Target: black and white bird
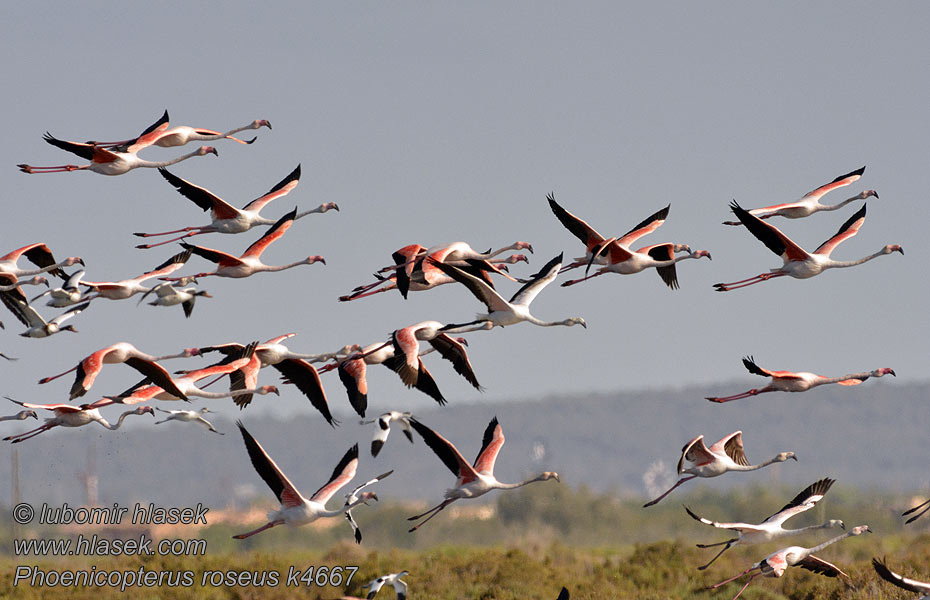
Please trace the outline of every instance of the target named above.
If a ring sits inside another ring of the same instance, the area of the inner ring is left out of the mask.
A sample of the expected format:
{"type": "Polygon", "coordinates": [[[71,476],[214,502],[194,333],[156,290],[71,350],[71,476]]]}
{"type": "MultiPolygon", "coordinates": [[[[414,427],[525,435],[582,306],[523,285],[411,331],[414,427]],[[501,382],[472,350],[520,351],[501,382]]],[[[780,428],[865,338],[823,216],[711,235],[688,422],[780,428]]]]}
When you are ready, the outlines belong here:
{"type": "Polygon", "coordinates": [[[57,288],[47,290],[31,299],[31,303],[47,295],[52,296],[45,306],[60,308],[68,307],[80,302],[83,298],[83,292],[78,285],[85,273],[83,269],[72,274],[62,286],[57,288]]]}
{"type": "Polygon", "coordinates": [[[0,295],[0,299],[10,310],[27,328],[20,336],[34,338],[44,338],[63,331],[78,332],[72,325],[61,325],[66,321],[86,309],[90,303],[86,302],[75,307],[47,321],[25,300],[25,296],[21,296],[21,290],[18,295],[14,292],[5,292],[0,295]]]}
{"type": "Polygon", "coordinates": [[[224,433],[217,431],[211,423],[203,417],[203,413],[212,412],[206,407],[196,410],[168,410],[157,407],[154,408],[159,411],[170,415],[166,418],[155,422],[156,425],[174,420],[182,422],[193,422],[198,423],[206,427],[209,431],[224,435],[224,433]]]}
{"type": "Polygon", "coordinates": [[[362,586],[362,589],[369,589],[368,595],[366,596],[366,600],[370,600],[374,598],[380,589],[385,585],[391,585],[394,589],[396,593],[396,600],[406,600],[407,594],[407,584],[400,578],[410,573],[406,570],[397,573],[384,575],[377,578],[362,586]]]}
{"type": "Polygon", "coordinates": [[[212,296],[206,291],[202,290],[198,290],[194,287],[184,287],[185,282],[181,281],[177,282],[165,282],[157,285],[143,294],[137,304],[142,302],[149,294],[154,292],[157,298],[147,304],[154,306],[173,306],[181,304],[185,315],[188,319],[191,315],[197,298],[202,297],[211,298],[212,296]]]}
{"type": "Polygon", "coordinates": [[[906,578],[890,570],[887,566],[884,557],[881,561],[877,558],[873,557],[872,562],[873,567],[880,577],[900,588],[913,592],[922,594],[919,600],[930,600],[930,583],[928,583],[906,578]]]}
{"type": "Polygon", "coordinates": [[[716,559],[731,547],[742,544],[753,544],[766,542],[783,537],[819,529],[846,528],[842,520],[829,520],[819,525],[813,525],[797,529],[784,529],[781,525],[791,518],[814,507],[824,496],[836,480],[825,478],[810,485],[795,496],[792,500],[776,513],[768,517],[759,524],[717,522],[699,516],[687,507],[684,508],[691,517],[707,525],[737,532],[739,537],[711,544],[696,544],[700,549],[723,545],[723,549],[706,564],[697,569],[703,570],[710,566],[716,559]]]}
{"type": "Polygon", "coordinates": [[[412,444],[414,441],[410,424],[410,420],[412,413],[408,412],[394,411],[390,411],[380,415],[377,419],[359,421],[363,425],[377,422],[378,426],[374,434],[371,444],[371,453],[373,457],[377,456],[389,436],[390,432],[391,423],[396,422],[402,426],[405,435],[412,444]]]}
{"type": "Polygon", "coordinates": [[[353,530],[355,540],[357,544],[361,544],[362,536],[361,531],[351,513],[352,508],[361,502],[367,505],[368,500],[372,500],[379,501],[375,492],[361,492],[362,489],[379,481],[387,477],[393,473],[393,469],[355,487],[350,493],[345,496],[346,499],[344,505],[345,517],[353,530]]]}

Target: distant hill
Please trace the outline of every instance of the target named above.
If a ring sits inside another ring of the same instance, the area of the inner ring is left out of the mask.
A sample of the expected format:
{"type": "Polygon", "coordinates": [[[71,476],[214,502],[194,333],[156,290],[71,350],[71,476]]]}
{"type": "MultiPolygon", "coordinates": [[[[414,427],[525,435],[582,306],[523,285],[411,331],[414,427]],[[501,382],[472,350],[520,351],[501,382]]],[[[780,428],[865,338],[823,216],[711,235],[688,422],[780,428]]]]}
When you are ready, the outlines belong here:
{"type": "MultiPolygon", "coordinates": [[[[709,443],[735,430],[743,430],[746,455],[754,463],[787,449],[796,452],[800,460],[745,474],[737,474],[687,485],[725,486],[772,481],[801,486],[828,475],[845,485],[899,492],[927,489],[930,482],[930,397],[927,384],[898,384],[885,378],[853,388],[828,386],[802,394],[769,394],[721,405],[709,403],[702,397],[745,391],[747,381],[725,383],[709,388],[687,388],[576,396],[554,396],[533,400],[465,405],[452,400],[447,406],[418,410],[419,419],[451,440],[470,461],[476,455],[486,423],[497,415],[507,438],[495,472],[504,481],[516,481],[531,471],[557,470],[567,486],[583,484],[596,491],[610,490],[621,496],[646,497],[643,474],[652,467],[660,477],[657,485],[672,481],[682,444],[701,433],[709,443]]],[[[19,449],[21,500],[31,502],[84,504],[86,490],[81,478],[94,458],[99,504],[145,501],[169,507],[202,503],[215,507],[273,497],[250,465],[235,424],[223,416],[235,414],[230,405],[216,405],[222,412],[213,421],[224,437],[192,425],[174,423],[152,426],[140,418],[120,431],[110,432],[92,425],[76,430],[57,429],[25,443],[0,448],[0,505],[11,499],[10,459],[13,448],[19,449]]],[[[359,479],[394,468],[396,472],[379,487],[379,494],[396,499],[439,501],[454,477],[417,437],[413,446],[396,430],[376,460],[367,453],[373,426],[358,426],[357,418],[343,413],[343,425],[331,430],[315,412],[283,420],[247,410],[237,414],[297,486],[308,495],[324,483],[346,448],[357,441],[363,450],[359,479]]],[[[33,422],[2,423],[3,434],[27,429],[33,422]]]]}

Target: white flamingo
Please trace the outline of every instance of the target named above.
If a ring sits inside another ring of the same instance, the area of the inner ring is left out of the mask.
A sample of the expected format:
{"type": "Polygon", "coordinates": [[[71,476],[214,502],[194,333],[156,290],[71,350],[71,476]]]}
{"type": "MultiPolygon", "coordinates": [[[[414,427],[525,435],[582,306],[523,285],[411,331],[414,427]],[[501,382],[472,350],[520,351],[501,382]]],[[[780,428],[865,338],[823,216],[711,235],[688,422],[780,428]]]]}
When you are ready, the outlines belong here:
{"type": "Polygon", "coordinates": [[[371,492],[361,492],[362,489],[379,481],[387,477],[393,473],[393,469],[357,486],[350,493],[345,495],[344,509],[345,518],[352,528],[355,541],[359,545],[362,539],[362,535],[359,526],[351,514],[352,508],[360,502],[367,505],[369,500],[378,501],[377,493],[371,492]]]}
{"type": "Polygon", "coordinates": [[[683,483],[698,477],[707,478],[719,476],[729,471],[751,471],[763,468],[769,465],[791,459],[797,461],[794,452],[782,452],[771,459],[757,465],[751,465],[745,455],[740,431],[736,431],[720,439],[709,448],[703,442],[704,435],[699,435],[688,442],[682,449],[682,454],[677,467],[678,476],[687,473],[688,477],[683,477],[668,490],[657,498],[643,505],[644,508],[656,504],[683,483]],[[683,466],[686,460],[692,464],[687,467],[683,466]]]}
{"type": "Polygon", "coordinates": [[[235,128],[224,133],[202,128],[198,128],[187,126],[177,126],[169,129],[169,116],[166,109],[163,116],[136,138],[117,142],[87,142],[98,146],[107,147],[121,146],[132,152],[137,152],[149,146],[172,147],[182,146],[192,141],[207,141],[223,139],[228,139],[243,144],[252,144],[257,138],[243,140],[233,137],[238,132],[248,130],[256,130],[263,126],[272,129],[270,122],[266,120],[255,120],[244,126],[235,128]]]}
{"type": "Polygon", "coordinates": [[[818,386],[835,383],[844,386],[853,386],[858,385],[870,378],[876,378],[888,375],[897,376],[891,368],[882,368],[867,372],[849,374],[839,377],[827,377],[807,372],[773,371],[759,367],[754,361],[753,356],[742,358],[743,364],[750,373],[773,379],[766,387],[750,389],[746,392],[726,397],[705,397],[709,401],[721,403],[775,391],[784,392],[803,392],[818,386]]]}
{"type": "MultiPolygon", "coordinates": [[[[183,195],[205,211],[209,210],[211,214],[211,224],[204,226],[193,226],[175,230],[157,233],[133,233],[138,237],[155,237],[179,233],[183,235],[152,244],[136,245],[141,249],[151,248],[197,235],[214,232],[228,234],[242,233],[260,225],[274,225],[276,220],[263,217],[259,214],[263,207],[273,200],[285,196],[297,186],[300,176],[300,164],[291,173],[262,196],[250,202],[241,209],[236,208],[204,188],[200,187],[174,175],[165,169],[159,169],[159,173],[183,195]]],[[[314,209],[299,213],[293,218],[296,220],[311,214],[324,213],[330,210],[339,210],[338,205],[332,202],[322,204],[314,209]]]]}
{"type": "Polygon", "coordinates": [[[0,421],[19,420],[24,420],[31,417],[32,418],[38,419],[37,413],[33,410],[22,410],[14,415],[6,416],[0,416],[0,421]]]}
{"type": "Polygon", "coordinates": [[[79,286],[79,283],[85,274],[85,271],[81,270],[72,274],[61,287],[47,290],[31,299],[29,303],[33,303],[37,300],[47,295],[52,297],[46,304],[46,306],[61,308],[69,307],[80,302],[83,298],[83,293],[79,286]]]}
{"type": "Polygon", "coordinates": [[[866,524],[856,527],[844,534],[811,548],[792,546],[776,551],[739,574],[712,586],[707,589],[715,589],[722,586],[756,570],[732,600],[736,600],[754,579],[759,576],[781,577],[789,566],[797,566],[828,577],[835,577],[839,576],[849,580],[849,576],[836,566],[813,555],[820,550],[845,538],[872,532],[866,524]]]}
{"type": "Polygon", "coordinates": [[[89,298],[104,298],[112,300],[126,299],[136,294],[148,292],[151,288],[144,286],[142,282],[153,278],[167,275],[181,269],[191,256],[191,251],[186,250],[173,256],[153,269],[133,278],[114,282],[101,282],[79,281],[79,284],[87,287],[96,294],[89,298]]]}
{"type": "Polygon", "coordinates": [[[717,291],[728,291],[745,287],[774,278],[788,275],[797,279],[805,279],[813,277],[830,268],[845,268],[860,265],[877,257],[887,255],[893,252],[905,253],[900,245],[887,245],[877,252],[862,258],[850,261],[838,261],[830,258],[830,254],[841,242],[856,235],[865,220],[866,204],[844,223],[835,234],[810,254],[776,228],[743,209],[734,201],[730,205],[733,212],[752,234],[774,253],[782,258],[783,266],[750,278],[733,282],[713,284],[717,291]]]}
{"type": "Polygon", "coordinates": [[[116,424],[110,424],[100,413],[98,408],[87,405],[79,406],[64,404],[35,404],[22,402],[6,397],[9,400],[26,408],[33,409],[42,409],[54,412],[55,417],[46,418],[43,425],[35,429],[3,438],[3,441],[10,441],[15,444],[36,436],[56,426],[69,427],[80,427],[95,422],[111,430],[118,430],[127,416],[134,415],[150,414],[154,416],[154,412],[151,407],[145,406],[124,412],[120,416],[116,424]]]}
{"type": "MultiPolygon", "coordinates": [[[[823,205],[819,201],[824,195],[833,190],[850,185],[860,179],[865,169],[865,165],[859,169],[839,176],[829,183],[821,186],[808,193],[798,201],[758,208],[747,211],[763,220],[776,216],[794,219],[806,217],[821,211],[832,211],[837,210],[851,202],[870,197],[879,197],[875,190],[866,190],[837,204],[831,205],[823,205]]],[[[725,225],[737,226],[742,225],[741,221],[723,221],[725,225]]]]}
{"type": "Polygon", "coordinates": [[[738,537],[711,544],[696,544],[700,549],[723,545],[723,549],[706,564],[697,568],[702,571],[707,568],[728,549],[737,545],[762,543],[783,537],[819,529],[846,528],[842,520],[829,520],[819,525],[813,525],[797,529],[784,529],[783,524],[793,517],[814,507],[823,497],[836,480],[825,478],[812,484],[803,490],[781,509],[758,524],[717,522],[698,516],[686,506],[685,509],[690,516],[704,524],[719,528],[728,529],[736,532],[738,537]]]}
{"type": "Polygon", "coordinates": [[[0,257],[0,273],[11,274],[17,277],[36,275],[47,272],[66,279],[68,277],[60,268],[77,264],[85,265],[81,257],[69,257],[63,261],[56,262],[52,253],[46,244],[40,242],[31,244],[12,251],[0,257]],[[17,262],[22,256],[40,268],[37,269],[22,269],[17,266],[17,262]]]}

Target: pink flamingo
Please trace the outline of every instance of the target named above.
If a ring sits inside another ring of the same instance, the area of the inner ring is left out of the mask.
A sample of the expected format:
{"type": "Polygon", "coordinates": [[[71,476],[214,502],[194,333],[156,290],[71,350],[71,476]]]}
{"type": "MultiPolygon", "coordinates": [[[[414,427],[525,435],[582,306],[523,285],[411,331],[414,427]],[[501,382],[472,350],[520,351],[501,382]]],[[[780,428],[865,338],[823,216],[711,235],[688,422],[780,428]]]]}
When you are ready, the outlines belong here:
{"type": "Polygon", "coordinates": [[[505,441],[501,426],[495,416],[489,423],[484,434],[481,448],[473,465],[469,464],[451,442],[413,418],[410,419],[410,424],[423,438],[427,446],[435,453],[457,478],[455,488],[449,489],[445,492],[445,501],[421,514],[408,518],[412,521],[427,517],[408,531],[415,531],[450,504],[458,499],[479,497],[494,489],[515,489],[534,482],[552,479],[560,481],[558,473],[545,471],[519,483],[502,483],[494,477],[493,471],[497,457],[505,441]]]}
{"type": "Polygon", "coordinates": [[[841,226],[837,233],[818,247],[813,253],[808,253],[775,227],[763,221],[742,208],[734,201],[730,205],[733,212],[752,234],[783,260],[783,266],[750,278],[729,283],[713,284],[717,291],[728,291],[741,288],[774,278],[788,275],[799,280],[813,277],[828,269],[852,267],[869,261],[877,257],[896,252],[904,253],[901,245],[887,245],[877,252],[857,260],[847,261],[838,261],[830,259],[830,254],[841,242],[854,236],[865,221],[866,204],[841,226]]]}
{"type": "Polygon", "coordinates": [[[192,141],[206,141],[222,139],[228,139],[243,144],[252,144],[257,138],[242,140],[232,136],[237,133],[246,130],[256,130],[263,126],[272,129],[270,122],[266,120],[255,120],[244,126],[235,128],[224,133],[202,128],[196,128],[188,126],[178,126],[169,129],[169,118],[168,113],[166,109],[163,116],[136,138],[117,142],[87,142],[102,147],[122,146],[135,153],[148,146],[171,147],[183,146],[192,141]]]}
{"type": "Polygon", "coordinates": [[[839,377],[826,377],[807,372],[772,371],[757,366],[752,356],[742,358],[743,364],[750,373],[772,378],[771,382],[763,388],[751,389],[743,393],[725,397],[707,397],[706,399],[713,402],[721,403],[757,395],[763,393],[776,391],[783,392],[803,392],[821,385],[836,383],[845,386],[851,386],[858,385],[870,378],[876,378],[888,375],[897,376],[891,368],[882,368],[867,372],[849,374],[839,377]]]}

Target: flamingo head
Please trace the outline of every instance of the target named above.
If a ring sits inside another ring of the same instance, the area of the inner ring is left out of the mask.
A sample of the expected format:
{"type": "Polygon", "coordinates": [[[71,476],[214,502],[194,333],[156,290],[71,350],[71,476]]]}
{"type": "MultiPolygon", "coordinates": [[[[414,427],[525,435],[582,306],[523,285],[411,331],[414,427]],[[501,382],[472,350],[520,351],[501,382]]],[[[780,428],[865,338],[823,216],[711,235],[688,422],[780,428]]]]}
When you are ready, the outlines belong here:
{"type": "Polygon", "coordinates": [[[335,202],[329,202],[321,204],[318,208],[319,213],[324,213],[330,210],[334,210],[338,212],[340,210],[338,206],[335,202]]]}
{"type": "Polygon", "coordinates": [[[151,414],[154,418],[155,414],[154,409],[150,406],[143,406],[136,408],[132,413],[140,415],[144,414],[151,414]]]}
{"type": "Polygon", "coordinates": [[[860,535],[864,533],[871,533],[872,531],[867,524],[866,525],[858,526],[853,528],[849,533],[849,535],[856,536],[860,535]]]}
{"type": "Polygon", "coordinates": [[[545,481],[550,479],[554,479],[558,482],[561,482],[560,478],[557,472],[542,472],[538,477],[538,481],[545,481]]]}
{"type": "Polygon", "coordinates": [[[890,368],[880,368],[873,373],[873,377],[880,377],[884,375],[888,375],[889,374],[896,377],[894,370],[890,368]]]}
{"type": "Polygon", "coordinates": [[[34,276],[28,281],[33,285],[40,285],[44,284],[46,287],[50,287],[47,278],[40,276],[34,276]]]}
{"type": "Polygon", "coordinates": [[[692,256],[696,258],[706,257],[710,260],[712,260],[712,257],[709,251],[703,250],[699,250],[691,253],[692,256]]]}
{"type": "Polygon", "coordinates": [[[71,266],[78,263],[85,267],[85,263],[81,257],[68,257],[64,262],[64,266],[71,266]]]}
{"type": "Polygon", "coordinates": [[[27,418],[31,417],[37,419],[38,419],[37,412],[33,410],[29,410],[25,412],[25,417],[23,418],[27,418]]]}
{"type": "Polygon", "coordinates": [[[211,153],[218,157],[218,153],[215,147],[211,146],[202,146],[198,149],[197,154],[201,156],[211,153]]]}
{"type": "Polygon", "coordinates": [[[520,250],[527,249],[530,253],[534,253],[534,251],[531,244],[527,242],[519,241],[513,244],[512,249],[516,250],[520,250]]]}
{"type": "Polygon", "coordinates": [[[319,255],[314,255],[316,256],[310,256],[305,260],[306,264],[313,264],[317,262],[320,262],[325,265],[326,263],[325,258],[319,255]]]}
{"type": "Polygon", "coordinates": [[[274,393],[276,395],[281,395],[277,387],[273,385],[267,385],[260,388],[254,392],[261,395],[265,395],[270,393],[274,393]]]}
{"type": "Polygon", "coordinates": [[[213,412],[215,411],[211,411],[208,407],[201,408],[199,412],[203,414],[204,413],[213,412]]]}
{"type": "Polygon", "coordinates": [[[195,356],[200,356],[201,352],[200,348],[193,347],[184,349],[183,354],[182,352],[184,358],[189,358],[195,356]]]}
{"type": "Polygon", "coordinates": [[[888,245],[883,248],[883,254],[889,254],[892,252],[898,252],[904,254],[903,248],[899,245],[888,245]]]}
{"type": "Polygon", "coordinates": [[[262,119],[253,121],[251,128],[254,129],[258,129],[264,126],[270,129],[272,129],[271,123],[267,120],[262,119]]]}
{"type": "Polygon", "coordinates": [[[514,264],[518,262],[522,262],[529,263],[528,257],[524,254],[514,254],[507,258],[504,262],[510,264],[514,264]]]}
{"type": "Polygon", "coordinates": [[[678,252],[687,252],[690,254],[694,254],[691,250],[689,245],[685,244],[673,244],[673,251],[677,253],[678,252]]]}
{"type": "Polygon", "coordinates": [[[368,491],[366,492],[362,492],[359,496],[362,502],[367,504],[367,501],[370,500],[378,501],[377,493],[368,491]]]}
{"type": "Polygon", "coordinates": [[[775,458],[775,462],[783,462],[789,459],[793,460],[798,461],[798,460],[794,452],[783,452],[778,454],[775,458]]]}
{"type": "Polygon", "coordinates": [[[208,298],[212,298],[212,295],[207,292],[208,291],[197,291],[193,294],[196,296],[199,296],[208,298]]]}
{"type": "Polygon", "coordinates": [[[869,197],[873,197],[873,195],[876,199],[880,198],[876,190],[867,190],[862,192],[861,192],[859,196],[860,199],[866,199],[869,197]]]}
{"type": "Polygon", "coordinates": [[[828,521],[824,524],[824,528],[837,528],[846,529],[845,524],[842,520],[833,519],[828,521]]]}
{"type": "Polygon", "coordinates": [[[585,320],[581,317],[571,317],[565,321],[565,325],[569,326],[580,325],[586,329],[587,327],[585,320]]]}
{"type": "Polygon", "coordinates": [[[454,337],[452,339],[462,345],[467,347],[468,346],[468,342],[466,338],[462,337],[454,337]]]}

